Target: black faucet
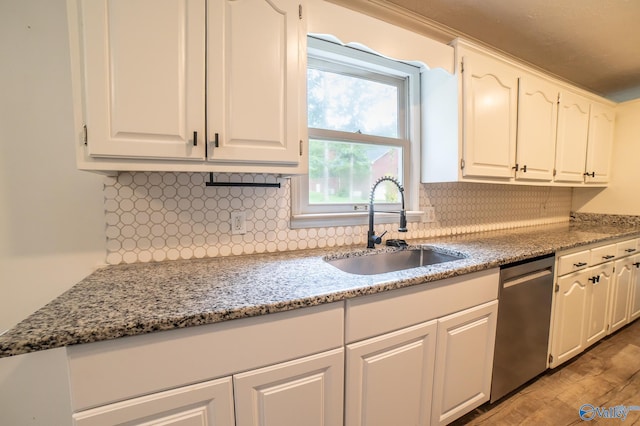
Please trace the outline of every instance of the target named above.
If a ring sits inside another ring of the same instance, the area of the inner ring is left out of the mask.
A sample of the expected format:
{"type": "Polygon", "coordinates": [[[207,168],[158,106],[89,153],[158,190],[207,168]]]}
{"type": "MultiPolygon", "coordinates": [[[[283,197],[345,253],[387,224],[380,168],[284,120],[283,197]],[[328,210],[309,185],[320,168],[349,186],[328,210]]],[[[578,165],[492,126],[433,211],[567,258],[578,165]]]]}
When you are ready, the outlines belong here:
{"type": "Polygon", "coordinates": [[[407,232],[407,226],[404,195],[404,188],[398,181],[396,178],[389,176],[384,176],[380,178],[373,184],[370,195],[370,199],[368,212],[369,216],[369,227],[367,235],[367,248],[375,248],[375,244],[380,244],[384,235],[385,235],[387,231],[383,232],[380,236],[376,236],[374,230],[374,195],[376,187],[383,181],[389,181],[395,184],[399,191],[401,198],[400,223],[398,230],[400,232],[407,232]]]}

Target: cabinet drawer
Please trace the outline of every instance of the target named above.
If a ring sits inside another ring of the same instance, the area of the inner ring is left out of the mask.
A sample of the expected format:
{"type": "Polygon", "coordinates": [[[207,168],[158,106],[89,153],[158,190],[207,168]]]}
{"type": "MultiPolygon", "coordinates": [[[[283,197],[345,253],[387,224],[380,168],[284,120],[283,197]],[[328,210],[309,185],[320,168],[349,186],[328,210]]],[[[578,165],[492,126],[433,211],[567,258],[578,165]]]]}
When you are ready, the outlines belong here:
{"type": "Polygon", "coordinates": [[[590,251],[588,250],[575,253],[561,256],[559,257],[558,262],[557,272],[558,276],[562,275],[582,269],[588,266],[590,259],[590,251]]]}
{"type": "Polygon", "coordinates": [[[627,256],[628,255],[633,254],[638,251],[637,250],[637,240],[635,239],[634,239],[622,242],[616,244],[617,248],[617,257],[627,256]]]}
{"type": "Polygon", "coordinates": [[[592,249],[591,248],[590,265],[596,265],[613,259],[617,257],[617,244],[610,244],[592,249]]]}

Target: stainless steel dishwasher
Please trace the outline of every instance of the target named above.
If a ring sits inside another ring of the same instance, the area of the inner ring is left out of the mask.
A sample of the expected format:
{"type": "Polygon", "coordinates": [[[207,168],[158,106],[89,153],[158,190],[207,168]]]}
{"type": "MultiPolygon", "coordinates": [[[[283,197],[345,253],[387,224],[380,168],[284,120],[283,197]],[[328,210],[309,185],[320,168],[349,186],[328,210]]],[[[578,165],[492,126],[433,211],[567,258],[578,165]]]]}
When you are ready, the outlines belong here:
{"type": "Polygon", "coordinates": [[[548,348],[553,287],[554,255],[511,264],[501,267],[499,301],[490,403],[496,401],[546,370],[547,366],[548,348]]]}

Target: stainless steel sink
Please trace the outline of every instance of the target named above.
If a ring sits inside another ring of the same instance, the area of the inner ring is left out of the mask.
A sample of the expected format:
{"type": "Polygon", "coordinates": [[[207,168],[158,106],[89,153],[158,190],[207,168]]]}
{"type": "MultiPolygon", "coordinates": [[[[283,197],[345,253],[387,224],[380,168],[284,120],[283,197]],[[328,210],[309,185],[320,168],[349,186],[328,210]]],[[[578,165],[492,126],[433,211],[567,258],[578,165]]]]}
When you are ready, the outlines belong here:
{"type": "Polygon", "coordinates": [[[344,258],[326,260],[327,263],[345,272],[361,275],[373,275],[387,272],[391,272],[458,260],[465,257],[436,251],[430,248],[412,248],[391,252],[384,252],[344,258]]]}

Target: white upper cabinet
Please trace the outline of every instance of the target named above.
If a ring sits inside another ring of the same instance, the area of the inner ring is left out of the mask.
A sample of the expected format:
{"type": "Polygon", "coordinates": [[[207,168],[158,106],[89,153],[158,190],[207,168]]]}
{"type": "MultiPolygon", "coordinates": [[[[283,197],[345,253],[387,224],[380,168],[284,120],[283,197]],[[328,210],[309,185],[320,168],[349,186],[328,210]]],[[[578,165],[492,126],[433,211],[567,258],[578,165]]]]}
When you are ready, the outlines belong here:
{"type": "Polygon", "coordinates": [[[68,0],[70,12],[70,36],[75,75],[77,135],[86,124],[86,140],[78,143],[78,166],[90,170],[144,170],[250,172],[294,174],[306,173],[306,107],[305,103],[306,71],[306,33],[301,5],[291,0],[68,0]]]}
{"type": "Polygon", "coordinates": [[[215,161],[262,163],[278,163],[294,166],[300,161],[302,146],[300,127],[306,128],[306,115],[301,113],[299,99],[306,99],[301,94],[304,89],[305,63],[299,44],[307,39],[302,29],[299,2],[290,0],[219,0],[210,2],[208,12],[207,105],[208,137],[210,142],[209,159],[215,161]]]}
{"type": "Polygon", "coordinates": [[[522,76],[519,81],[517,142],[516,165],[516,180],[534,180],[550,182],[553,178],[553,173],[555,154],[557,114],[558,87],[543,79],[532,76],[522,76]]]}
{"type": "Polygon", "coordinates": [[[90,156],[204,159],[205,45],[205,4],[203,0],[81,0],[81,9],[84,55],[85,122],[90,140],[87,149],[90,156]]]}
{"type": "Polygon", "coordinates": [[[585,158],[587,147],[587,139],[589,131],[589,125],[590,103],[588,99],[571,92],[563,91],[561,94],[559,108],[556,153],[556,173],[555,180],[561,182],[584,182],[585,158]]]}
{"type": "Polygon", "coordinates": [[[499,61],[488,56],[465,50],[461,52],[462,58],[462,94],[463,158],[464,162],[462,172],[464,176],[507,178],[513,177],[513,168],[515,164],[516,141],[518,77],[514,69],[499,61]]]}
{"type": "Polygon", "coordinates": [[[426,128],[422,149],[422,179],[423,183],[460,181],[559,186],[607,185],[608,181],[615,120],[613,104],[603,99],[556,80],[519,62],[463,40],[458,39],[453,42],[455,48],[458,82],[458,113],[451,112],[450,101],[451,93],[446,79],[429,75],[423,79],[426,107],[426,128]],[[458,121],[457,136],[451,122],[458,121]]]}
{"type": "Polygon", "coordinates": [[[605,183],[609,181],[610,175],[610,164],[614,133],[615,117],[615,112],[613,108],[599,103],[592,103],[589,126],[585,178],[585,183],[605,183]]]}

